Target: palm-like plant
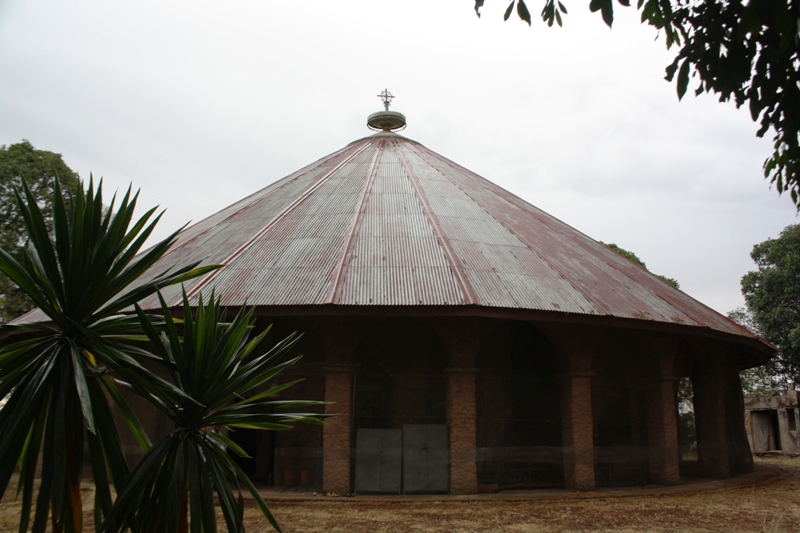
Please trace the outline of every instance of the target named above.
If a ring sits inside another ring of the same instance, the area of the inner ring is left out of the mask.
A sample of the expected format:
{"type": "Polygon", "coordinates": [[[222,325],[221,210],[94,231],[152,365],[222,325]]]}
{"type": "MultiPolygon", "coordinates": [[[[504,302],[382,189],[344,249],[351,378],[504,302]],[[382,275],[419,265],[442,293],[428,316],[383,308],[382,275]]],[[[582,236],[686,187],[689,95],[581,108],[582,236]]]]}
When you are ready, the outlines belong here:
{"type": "Polygon", "coordinates": [[[130,188],[116,207],[116,195],[107,209],[103,204],[101,182],[95,190],[91,179],[86,191],[81,189],[65,201],[56,181],[53,203],[53,234],[51,238],[33,194],[23,183],[24,197],[16,195],[30,239],[21,263],[0,249],[0,269],[31,297],[46,318],[38,322],[0,326],[0,398],[9,397],[0,415],[0,500],[4,495],[16,466],[21,470],[18,491],[23,496],[19,532],[28,530],[34,493],[34,477],[41,451],[41,482],[31,531],[43,533],[51,517],[53,532],[82,532],[80,483],[84,444],[88,444],[93,478],[96,484],[95,524],[112,509],[111,483],[120,491],[129,475],[108,397],[113,400],[142,446],[149,446],[145,433],[121,396],[111,375],[122,376],[132,388],[145,395],[157,387],[178,392],[171,384],[146,370],[136,359],[149,354],[130,342],[142,336],[139,318],[130,312],[135,302],[156,292],[158,288],[186,280],[217,267],[196,268],[193,264],[143,282],[137,279],[171,247],[177,232],[137,256],[160,217],[153,208],[133,223],[138,193],[132,196],[130,188]]]}
{"type": "Polygon", "coordinates": [[[137,532],[188,532],[217,532],[214,492],[216,493],[229,532],[244,532],[242,484],[246,487],[273,528],[280,530],[256,487],[225,451],[225,446],[244,458],[248,455],[221,431],[243,428],[270,430],[288,429],[291,422],[321,423],[322,414],[287,412],[280,413],[275,410],[321,405],[316,401],[279,401],[272,397],[297,382],[269,386],[276,376],[300,359],[282,360],[298,338],[294,334],[280,342],[264,354],[253,356],[254,351],[268,333],[269,329],[252,338],[253,311],[242,308],[230,323],[225,323],[225,313],[212,293],[210,301],[205,305],[201,294],[194,316],[185,292],[183,298],[183,319],[176,322],[162,298],[165,327],[162,332],[138,306],[138,314],[155,352],[162,361],[178,391],[154,389],[148,399],[174,422],[174,431],[150,448],[133,471],[125,488],[119,495],[102,531],[121,531],[128,527],[137,532]]]}

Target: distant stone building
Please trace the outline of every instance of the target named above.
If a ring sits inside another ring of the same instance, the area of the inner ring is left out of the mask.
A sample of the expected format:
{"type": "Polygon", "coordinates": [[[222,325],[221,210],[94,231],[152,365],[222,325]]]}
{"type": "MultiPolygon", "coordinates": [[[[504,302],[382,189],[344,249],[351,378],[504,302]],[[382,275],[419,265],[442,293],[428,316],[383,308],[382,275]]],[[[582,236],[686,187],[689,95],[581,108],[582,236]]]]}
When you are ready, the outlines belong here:
{"type": "Polygon", "coordinates": [[[793,388],[784,392],[768,395],[748,395],[744,396],[745,408],[745,425],[751,449],[754,453],[776,452],[793,453],[800,453],[800,435],[797,430],[800,425],[800,404],[798,391],[793,388]]]}
{"type": "MultiPolygon", "coordinates": [[[[323,426],[302,426],[280,434],[242,431],[234,435],[255,458],[242,466],[255,477],[277,485],[302,485],[340,493],[474,493],[480,490],[553,486],[582,490],[610,484],[678,483],[681,477],[676,400],[677,379],[689,376],[693,382],[700,470],[707,476],[723,477],[749,471],[753,464],[743,422],[744,405],[737,371],[765,362],[775,351],[768,343],[590,238],[490,182],[395,131],[405,126],[404,115],[390,110],[370,115],[367,123],[379,132],[350,144],[182,231],[174,247],[150,272],[198,260],[228,266],[185,284],[191,298],[214,287],[226,307],[255,306],[259,327],[274,324],[274,337],[298,330],[305,334],[297,350],[305,357],[286,379],[302,376],[306,380],[287,392],[293,397],[328,400],[327,411],[338,414],[323,426]]],[[[179,312],[180,288],[167,288],[165,297],[179,312]]],[[[155,416],[143,416],[153,432],[165,431],[155,416]]],[[[158,308],[155,298],[143,303],[144,308],[158,308]]]]}

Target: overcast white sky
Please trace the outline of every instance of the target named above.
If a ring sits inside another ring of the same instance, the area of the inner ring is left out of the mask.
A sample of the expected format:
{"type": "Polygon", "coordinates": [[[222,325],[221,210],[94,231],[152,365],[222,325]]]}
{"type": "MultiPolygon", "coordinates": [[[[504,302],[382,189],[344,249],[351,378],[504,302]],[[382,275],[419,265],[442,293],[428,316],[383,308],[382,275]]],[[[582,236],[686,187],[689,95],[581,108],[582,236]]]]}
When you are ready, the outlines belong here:
{"type": "MultiPolygon", "coordinates": [[[[771,139],[758,139],[748,113],[707,95],[678,102],[674,85],[662,80],[671,56],[652,28],[639,26],[636,11],[618,6],[614,30],[609,30],[584,0],[564,2],[570,11],[561,30],[534,20],[533,29],[514,18],[501,22],[507,0],[488,0],[481,19],[475,17],[472,0],[139,1],[135,2],[0,0],[0,145],[28,139],[35,147],[60,153],[83,178],[103,176],[106,189],[140,187],[142,206],[168,209],[159,229],[162,237],[189,220],[198,220],[367,134],[366,115],[382,108],[376,94],[386,87],[396,96],[394,108],[409,119],[404,135],[474,171],[596,239],[634,251],[654,272],[678,279],[684,291],[724,314],[743,303],[738,280],[755,266],[748,256],[754,244],[777,235],[797,218],[789,196],[779,197],[762,177],[761,165],[771,150],[771,139]]],[[[533,13],[541,4],[528,0],[533,13]]]]}

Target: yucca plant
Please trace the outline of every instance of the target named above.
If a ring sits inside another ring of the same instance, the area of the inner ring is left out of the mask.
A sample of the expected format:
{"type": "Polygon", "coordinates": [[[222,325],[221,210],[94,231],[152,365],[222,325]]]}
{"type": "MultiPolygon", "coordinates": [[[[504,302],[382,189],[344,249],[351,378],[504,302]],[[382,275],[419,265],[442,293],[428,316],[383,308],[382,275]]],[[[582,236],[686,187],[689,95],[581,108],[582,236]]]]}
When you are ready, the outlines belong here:
{"type": "Polygon", "coordinates": [[[129,474],[109,398],[115,403],[138,440],[146,448],[150,443],[116,387],[115,378],[120,377],[143,395],[154,389],[179,390],[145,369],[138,360],[149,355],[131,341],[143,338],[139,318],[132,312],[134,303],[163,287],[189,279],[216,267],[195,268],[193,264],[143,281],[139,279],[173,244],[177,231],[143,253],[139,253],[160,217],[153,208],[133,222],[138,193],[131,196],[130,188],[116,206],[116,195],[109,206],[103,205],[102,182],[95,189],[91,178],[87,190],[81,189],[65,200],[56,181],[53,202],[53,235],[49,234],[42,214],[27,184],[15,194],[26,225],[29,242],[20,263],[0,249],[0,270],[30,296],[41,312],[37,322],[0,326],[0,398],[8,398],[0,413],[0,500],[4,495],[16,466],[20,471],[18,494],[23,497],[19,531],[24,533],[30,524],[34,492],[34,475],[41,457],[40,483],[31,531],[44,532],[50,520],[54,533],[83,531],[80,486],[84,447],[87,443],[95,487],[95,526],[110,512],[113,502],[110,485],[121,491],[129,474]]]}
{"type": "Polygon", "coordinates": [[[243,532],[243,487],[247,489],[274,530],[280,531],[264,500],[249,478],[224,450],[225,446],[243,458],[248,456],[225,432],[242,428],[268,430],[289,429],[292,422],[321,423],[322,414],[280,411],[322,405],[317,401],[275,400],[275,395],[298,382],[293,381],[278,385],[273,382],[281,372],[298,361],[300,357],[286,360],[286,354],[299,338],[293,334],[262,354],[253,354],[268,332],[269,328],[253,338],[253,310],[240,309],[231,322],[226,322],[226,314],[212,293],[206,305],[201,294],[194,312],[185,293],[183,297],[183,317],[179,320],[172,318],[165,302],[161,299],[166,327],[161,331],[142,310],[137,307],[138,314],[153,347],[179,392],[158,388],[147,398],[173,421],[175,430],[150,448],[132,472],[124,490],[120,493],[102,531],[122,531],[129,527],[135,532],[192,533],[217,532],[215,492],[229,532],[243,532]]]}

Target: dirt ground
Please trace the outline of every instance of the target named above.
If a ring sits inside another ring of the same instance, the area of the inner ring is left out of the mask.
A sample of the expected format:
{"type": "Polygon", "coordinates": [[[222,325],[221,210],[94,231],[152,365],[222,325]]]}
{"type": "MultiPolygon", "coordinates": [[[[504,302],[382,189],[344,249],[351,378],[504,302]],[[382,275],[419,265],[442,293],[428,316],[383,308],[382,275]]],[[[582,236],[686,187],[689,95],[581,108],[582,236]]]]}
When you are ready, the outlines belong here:
{"type": "MultiPolygon", "coordinates": [[[[790,458],[757,458],[757,465],[770,469],[777,474],[756,476],[747,482],[705,483],[673,489],[646,489],[607,492],[575,493],[556,491],[519,493],[503,495],[506,499],[483,499],[440,497],[425,497],[397,499],[368,497],[336,498],[309,495],[305,497],[274,495],[267,501],[285,533],[355,533],[446,532],[451,533],[496,532],[669,532],[682,531],[769,532],[800,532],[800,457],[790,458]]],[[[19,506],[10,490],[0,505],[0,533],[17,531],[19,506]]],[[[253,505],[246,507],[246,531],[257,533],[269,531],[269,526],[253,505]]],[[[87,531],[91,531],[91,489],[87,489],[87,531]]]]}

